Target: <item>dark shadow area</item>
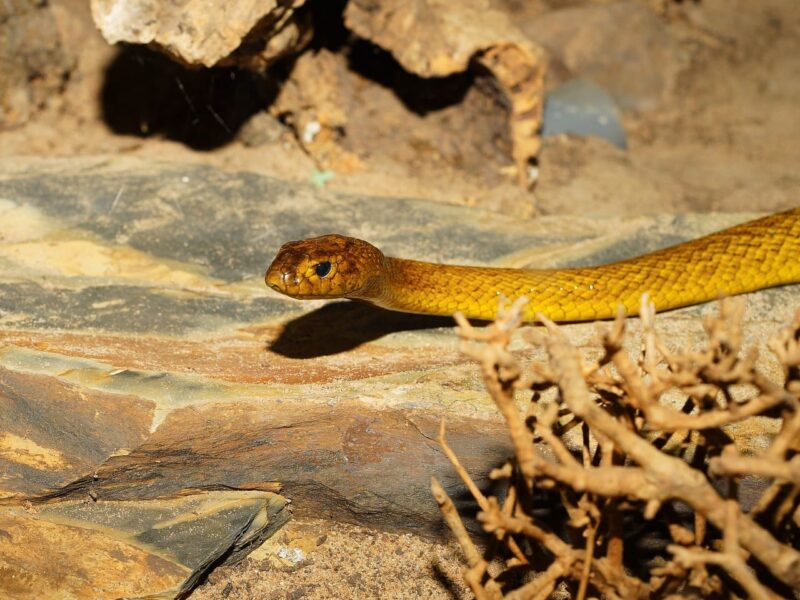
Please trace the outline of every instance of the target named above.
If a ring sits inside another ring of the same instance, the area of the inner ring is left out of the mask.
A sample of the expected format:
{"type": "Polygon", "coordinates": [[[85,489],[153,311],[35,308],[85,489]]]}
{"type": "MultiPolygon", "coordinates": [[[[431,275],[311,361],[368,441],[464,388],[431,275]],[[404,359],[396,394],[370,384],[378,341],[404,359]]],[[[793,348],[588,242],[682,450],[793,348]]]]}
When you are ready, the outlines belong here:
{"type": "Polygon", "coordinates": [[[310,49],[315,52],[324,49],[337,53],[343,51],[350,41],[356,37],[347,29],[344,22],[344,13],[348,0],[311,0],[299,9],[298,14],[307,11],[313,27],[314,36],[309,45],[310,49]]]}
{"type": "Polygon", "coordinates": [[[254,114],[264,109],[273,101],[278,89],[276,81],[246,70],[233,68],[187,68],[165,56],[142,46],[123,46],[106,71],[101,100],[104,121],[115,133],[145,138],[156,135],[180,142],[196,150],[212,150],[230,142],[245,122],[254,114]]]}
{"type": "Polygon", "coordinates": [[[461,580],[455,581],[446,571],[439,560],[434,559],[429,566],[429,574],[432,579],[434,579],[446,594],[450,598],[454,600],[460,598],[460,586],[461,580]]]}
{"type": "Polygon", "coordinates": [[[475,82],[475,75],[471,69],[445,77],[424,78],[406,71],[390,53],[367,41],[359,39],[352,42],[348,50],[348,61],[350,69],[357,74],[383,87],[391,90],[403,103],[407,109],[421,116],[461,103],[470,88],[475,82]]]}
{"type": "Polygon", "coordinates": [[[409,72],[387,51],[371,42],[356,36],[345,27],[343,14],[348,0],[319,0],[309,5],[315,33],[311,45],[311,50],[325,49],[335,53],[346,53],[350,70],[362,77],[392,91],[403,103],[407,109],[421,116],[460,103],[474,82],[474,75],[471,70],[445,77],[424,78],[409,72]]]}
{"type": "Polygon", "coordinates": [[[680,503],[667,503],[662,507],[662,511],[654,519],[648,520],[642,519],[640,511],[626,511],[622,513],[622,521],[620,529],[624,543],[624,555],[623,562],[632,571],[634,575],[646,581],[649,577],[649,573],[655,561],[665,560],[669,555],[665,547],[673,542],[669,529],[669,522],[678,523],[691,532],[694,528],[694,517],[692,511],[686,506],[680,503]]]}
{"type": "Polygon", "coordinates": [[[347,352],[363,344],[380,338],[390,333],[447,327],[452,328],[455,324],[453,318],[411,314],[383,309],[367,303],[354,301],[344,301],[331,303],[288,322],[279,336],[269,347],[270,350],[285,357],[306,359],[347,352]]]}

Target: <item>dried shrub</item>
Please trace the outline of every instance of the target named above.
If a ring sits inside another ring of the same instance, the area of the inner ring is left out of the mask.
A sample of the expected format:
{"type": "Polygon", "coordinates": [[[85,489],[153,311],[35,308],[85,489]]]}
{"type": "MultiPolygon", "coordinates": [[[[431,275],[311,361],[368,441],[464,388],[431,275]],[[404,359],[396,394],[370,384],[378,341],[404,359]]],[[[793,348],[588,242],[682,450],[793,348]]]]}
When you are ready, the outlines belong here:
{"type": "Polygon", "coordinates": [[[458,331],[464,352],[479,361],[487,389],[506,421],[515,456],[490,474],[504,492],[490,497],[479,489],[448,446],[443,422],[439,443],[480,507],[476,519],[489,538],[482,549],[474,542],[446,492],[434,478],[432,491],[468,562],[463,577],[478,599],[546,598],[559,588],[577,598],[600,595],[607,598],[732,597],[772,598],[789,596],[800,587],[800,314],[768,344],[786,371],[783,386],[770,380],[756,368],[757,350],[742,348],[743,302],[724,301],[719,316],[705,320],[708,342],[703,351],[670,352],[654,328],[654,309],[643,299],[643,334],[641,355],[634,358],[623,347],[626,320],[621,316],[600,334],[604,355],[596,362],[587,361],[554,324],[541,317],[546,329],[526,331],[528,343],[545,347],[550,361],[523,366],[507,346],[520,321],[520,302],[506,310],[486,329],[476,329],[458,315],[458,331]],[[728,425],[765,415],[780,421],[779,432],[759,455],[743,455],[727,432],[728,425]],[[663,532],[661,548],[648,557],[637,550],[629,531],[643,524],[657,524],[663,532]],[[746,476],[760,477],[764,484],[756,501],[747,503],[739,483],[746,476]],[[515,404],[515,392],[531,393],[531,406],[524,415],[515,404]],[[542,496],[551,509],[545,518],[541,517],[542,496]]]}

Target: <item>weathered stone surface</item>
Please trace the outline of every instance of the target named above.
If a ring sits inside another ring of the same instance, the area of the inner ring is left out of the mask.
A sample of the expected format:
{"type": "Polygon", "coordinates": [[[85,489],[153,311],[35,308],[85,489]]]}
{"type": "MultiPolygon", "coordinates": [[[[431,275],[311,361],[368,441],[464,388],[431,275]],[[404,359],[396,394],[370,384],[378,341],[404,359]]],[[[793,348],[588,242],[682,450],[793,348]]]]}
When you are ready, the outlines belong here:
{"type": "Polygon", "coordinates": [[[345,7],[345,21],[347,26],[358,35],[391,52],[406,69],[425,77],[440,77],[465,70],[477,52],[493,46],[501,41],[523,45],[531,45],[511,21],[507,12],[495,9],[488,0],[467,0],[456,5],[440,0],[424,0],[410,4],[397,0],[380,0],[376,2],[364,0],[354,0],[345,7]]]}
{"type": "Polygon", "coordinates": [[[518,25],[528,36],[548,50],[556,61],[565,67],[573,74],[593,80],[609,91],[623,108],[642,110],[654,109],[668,99],[673,91],[683,65],[679,45],[670,35],[665,25],[651,10],[632,0],[618,2],[579,6],[552,11],[529,20],[521,20],[518,25]]]}
{"type": "Polygon", "coordinates": [[[49,3],[32,0],[10,0],[0,4],[0,129],[24,124],[32,114],[57,97],[75,60],[64,48],[55,18],[49,3]]]}
{"type": "Polygon", "coordinates": [[[236,560],[278,530],[290,518],[284,498],[271,493],[228,491],[197,494],[187,497],[130,502],[63,501],[33,508],[0,507],[0,596],[17,599],[68,598],[99,599],[153,597],[182,597],[215,565],[236,560]]]}
{"type": "Polygon", "coordinates": [[[148,437],[155,403],[137,397],[95,391],[67,383],[56,377],[33,375],[13,371],[0,367],[0,496],[32,495],[60,486],[94,469],[112,454],[136,447],[148,437]]]}
{"type": "MultiPolygon", "coordinates": [[[[57,492],[69,498],[85,498],[90,492],[99,500],[135,500],[174,494],[185,488],[213,489],[227,487],[250,489],[268,487],[270,481],[280,480],[283,493],[292,498],[297,516],[332,518],[396,530],[415,531],[427,536],[444,532],[437,505],[429,501],[429,484],[432,474],[456,491],[460,487],[454,473],[436,441],[440,418],[411,410],[378,411],[350,401],[331,407],[264,400],[256,402],[186,408],[173,411],[148,441],[129,454],[113,457],[92,473],[57,492]]],[[[448,441],[479,484],[489,485],[487,466],[501,464],[511,451],[502,425],[477,419],[457,419],[448,426],[448,441]]]]}
{"type": "MultiPolygon", "coordinates": [[[[59,501],[145,504],[157,498],[222,489],[273,491],[279,481],[300,515],[319,515],[382,528],[435,534],[442,527],[428,489],[430,475],[436,473],[456,500],[465,493],[435,442],[439,418],[446,418],[449,441],[480,484],[509,451],[505,431],[484,390],[477,368],[461,355],[449,319],[393,313],[351,302],[297,302],[274,294],[263,285],[263,270],[283,241],[336,231],[369,239],[393,255],[445,261],[520,266],[586,265],[628,257],[742,221],[753,215],[668,216],[631,218],[548,217],[526,223],[481,211],[413,200],[345,196],[251,174],[102,157],[51,161],[6,160],[0,167],[0,365],[7,412],[1,422],[3,492],[59,501]],[[62,416],[74,425],[46,429],[62,416]],[[77,442],[72,430],[89,432],[77,442]],[[26,486],[19,483],[24,466],[26,486]]],[[[798,286],[751,294],[745,332],[748,343],[761,345],[800,305],[798,286]]],[[[668,340],[677,347],[697,347],[703,337],[699,316],[716,308],[707,306],[670,312],[659,319],[668,340]]],[[[743,448],[760,448],[772,431],[767,421],[731,430],[743,448]]],[[[588,354],[597,355],[594,324],[565,325],[565,332],[588,354]]],[[[777,379],[780,371],[765,350],[761,363],[777,379]]],[[[542,355],[518,342],[515,348],[532,359],[542,355]]],[[[632,321],[630,345],[636,348],[637,321],[632,321]]]]}
{"type": "Polygon", "coordinates": [[[91,0],[93,19],[108,43],[127,42],[160,46],[179,60],[191,64],[214,66],[239,48],[248,35],[253,34],[258,48],[250,48],[249,54],[261,54],[267,62],[288,51],[298,49],[304,36],[292,18],[295,10],[304,4],[306,0],[295,0],[288,3],[275,0],[239,0],[224,2],[209,2],[205,0],[191,0],[187,2],[151,2],[144,0],[91,0]]]}
{"type": "Polygon", "coordinates": [[[528,184],[527,164],[538,154],[540,146],[538,133],[541,126],[543,90],[546,61],[543,51],[520,31],[507,12],[496,9],[488,0],[470,0],[454,3],[437,0],[423,0],[412,3],[396,0],[365,1],[353,0],[346,5],[344,15],[346,26],[358,35],[389,51],[406,70],[424,77],[442,77],[466,70],[474,59],[490,72],[507,98],[510,106],[509,127],[513,146],[512,153],[519,183],[528,184]]]}

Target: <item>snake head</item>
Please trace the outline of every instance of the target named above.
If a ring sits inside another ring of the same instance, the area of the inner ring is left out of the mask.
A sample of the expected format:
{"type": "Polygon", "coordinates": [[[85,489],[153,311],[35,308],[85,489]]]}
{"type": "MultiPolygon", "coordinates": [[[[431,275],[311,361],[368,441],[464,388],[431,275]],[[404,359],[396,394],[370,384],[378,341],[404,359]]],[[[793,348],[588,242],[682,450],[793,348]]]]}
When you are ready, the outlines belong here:
{"type": "Polygon", "coordinates": [[[283,245],[266,272],[265,279],[268,286],[281,293],[297,299],[353,298],[367,298],[371,289],[379,281],[385,258],[379,249],[364,241],[334,234],[304,240],[288,242],[283,245]]]}

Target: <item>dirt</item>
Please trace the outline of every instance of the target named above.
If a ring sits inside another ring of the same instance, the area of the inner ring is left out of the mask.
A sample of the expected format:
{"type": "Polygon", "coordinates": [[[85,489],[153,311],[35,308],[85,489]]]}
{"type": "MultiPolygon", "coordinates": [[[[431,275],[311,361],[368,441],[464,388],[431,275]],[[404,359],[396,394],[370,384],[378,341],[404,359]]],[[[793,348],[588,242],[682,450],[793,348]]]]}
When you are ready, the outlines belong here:
{"type": "MultiPolygon", "coordinates": [[[[275,97],[269,81],[235,69],[187,70],[148,50],[110,48],[92,27],[86,6],[76,0],[53,2],[69,52],[73,52],[77,63],[61,96],[52,99],[26,124],[0,133],[0,156],[126,153],[158,160],[211,164],[227,169],[253,171],[355,193],[413,196],[454,203],[477,205],[525,217],[549,213],[627,213],[704,211],[773,210],[793,205],[798,182],[800,123],[795,117],[800,75],[800,7],[794,1],[669,3],[662,20],[680,47],[685,63],[670,101],[650,111],[623,117],[630,149],[623,153],[605,142],[549,137],[541,154],[539,184],[531,191],[518,187],[511,162],[502,100],[481,72],[428,81],[408,75],[378,48],[362,42],[341,58],[348,127],[343,149],[356,157],[355,167],[328,173],[304,150],[289,127],[259,110],[275,97]]],[[[515,17],[525,20],[526,14],[517,10],[515,17]]]]}
{"type": "MultiPolygon", "coordinates": [[[[21,155],[58,156],[125,154],[159,161],[207,164],[236,171],[252,171],[357,194],[424,197],[436,201],[479,206],[529,219],[539,214],[637,214],[654,212],[771,211],[797,206],[800,186],[800,121],[797,117],[797,99],[800,95],[800,4],[795,0],[702,0],[694,2],[650,1],[679,47],[685,62],[670,100],[649,111],[623,115],[629,148],[625,152],[601,141],[564,137],[548,139],[540,155],[538,184],[531,190],[521,188],[514,177],[501,99],[481,72],[433,82],[411,77],[373,46],[338,58],[350,126],[342,148],[354,158],[344,169],[329,172],[304,150],[289,126],[260,110],[274,99],[274,82],[234,69],[189,71],[148,50],[110,48],[92,27],[86,3],[75,0],[53,0],[52,5],[68,52],[76,65],[61,93],[43,103],[25,124],[0,131],[0,155],[6,163],[21,155]]],[[[324,521],[293,522],[274,540],[240,565],[216,570],[194,598],[466,597],[456,547],[406,535],[379,533],[324,521]]],[[[505,2],[517,18],[526,18],[524,2],[505,2]]],[[[535,2],[533,6],[581,3],[535,2]]]]}
{"type": "Polygon", "coordinates": [[[331,598],[449,598],[456,600],[469,598],[470,594],[461,579],[457,545],[453,542],[444,544],[418,538],[408,534],[381,533],[345,524],[338,524],[333,528],[325,521],[308,520],[291,522],[241,564],[216,571],[191,597],[196,600],[227,598],[231,600],[248,600],[254,598],[321,600],[331,598]]]}

